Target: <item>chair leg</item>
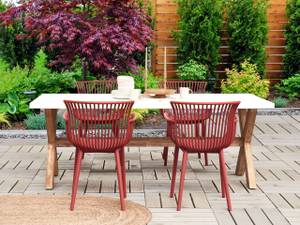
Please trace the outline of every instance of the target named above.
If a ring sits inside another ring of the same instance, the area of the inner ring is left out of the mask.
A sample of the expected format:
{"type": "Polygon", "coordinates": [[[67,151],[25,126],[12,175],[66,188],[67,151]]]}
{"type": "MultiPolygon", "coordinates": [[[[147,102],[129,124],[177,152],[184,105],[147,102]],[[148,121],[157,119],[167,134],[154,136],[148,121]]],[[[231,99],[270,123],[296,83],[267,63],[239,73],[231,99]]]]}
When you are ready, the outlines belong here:
{"type": "Polygon", "coordinates": [[[201,159],[201,153],[198,153],[198,158],[201,159]]]}
{"type": "Polygon", "coordinates": [[[118,182],[119,192],[120,198],[121,210],[124,211],[125,209],[125,202],[124,195],[123,184],[122,173],[122,169],[120,157],[120,152],[119,148],[116,152],[115,150],[115,157],[117,170],[118,182]]]}
{"type": "Polygon", "coordinates": [[[168,146],[165,146],[164,148],[162,157],[164,161],[164,166],[167,166],[168,156],[168,146]]]}
{"type": "Polygon", "coordinates": [[[177,211],[180,211],[181,209],[182,199],[184,188],[184,183],[186,170],[187,164],[188,154],[185,150],[183,153],[183,155],[182,164],[180,180],[179,192],[178,196],[177,211]]]}
{"type": "Polygon", "coordinates": [[[208,154],[206,153],[204,153],[205,159],[205,166],[208,166],[208,154]]]}
{"type": "Polygon", "coordinates": [[[221,188],[222,198],[225,198],[226,196],[225,191],[224,178],[223,180],[224,175],[223,172],[223,168],[220,155],[219,156],[219,162],[220,174],[220,178],[221,188]]]}
{"type": "MultiPolygon", "coordinates": [[[[195,125],[195,136],[198,137],[199,137],[199,125],[197,122],[195,125]]],[[[198,158],[201,159],[201,153],[198,153],[198,158]]]]}
{"type": "Polygon", "coordinates": [[[175,149],[173,163],[172,173],[171,182],[170,195],[169,193],[170,198],[173,198],[174,194],[175,185],[176,179],[177,166],[178,160],[179,147],[176,146],[175,149]]]}
{"type": "Polygon", "coordinates": [[[72,192],[71,199],[70,210],[74,210],[75,203],[76,197],[78,186],[79,179],[80,173],[81,162],[83,153],[82,150],[78,149],[76,149],[75,158],[74,166],[73,179],[72,192]]]}
{"type": "Polygon", "coordinates": [[[226,167],[225,163],[223,150],[221,150],[219,154],[221,167],[222,173],[223,181],[225,192],[226,197],[227,205],[228,210],[231,211],[232,209],[231,200],[229,191],[228,180],[227,174],[226,167]]]}
{"type": "Polygon", "coordinates": [[[126,171],[125,156],[125,148],[123,147],[120,152],[120,157],[122,169],[122,176],[123,186],[124,198],[128,197],[127,196],[127,192],[126,179],[126,171]]]}

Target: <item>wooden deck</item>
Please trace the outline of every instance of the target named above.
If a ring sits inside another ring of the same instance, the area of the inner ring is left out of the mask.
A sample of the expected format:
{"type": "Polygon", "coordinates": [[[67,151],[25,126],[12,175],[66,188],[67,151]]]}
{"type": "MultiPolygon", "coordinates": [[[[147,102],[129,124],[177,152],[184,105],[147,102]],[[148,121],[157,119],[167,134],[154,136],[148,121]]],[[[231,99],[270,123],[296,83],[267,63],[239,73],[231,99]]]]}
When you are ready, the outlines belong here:
{"type": "MultiPolygon", "coordinates": [[[[206,168],[196,156],[191,155],[185,183],[185,195],[183,201],[183,208],[181,212],[175,212],[176,198],[171,200],[168,196],[170,185],[170,174],[172,162],[172,154],[170,150],[169,167],[164,167],[161,157],[162,147],[149,147],[145,148],[133,147],[127,149],[126,157],[127,161],[127,184],[129,192],[128,199],[138,202],[151,209],[153,215],[153,219],[150,225],[183,225],[204,224],[211,225],[215,224],[230,225],[239,224],[243,225],[252,224],[300,224],[300,116],[258,116],[255,131],[254,147],[253,148],[258,188],[254,190],[246,189],[245,179],[234,175],[238,149],[234,147],[227,149],[225,157],[227,162],[233,208],[230,214],[226,209],[225,200],[221,198],[217,155],[209,155],[210,164],[206,168]]],[[[74,154],[74,149],[64,147],[58,148],[59,166],[59,176],[55,179],[56,185],[54,190],[46,191],[44,187],[46,149],[44,140],[24,140],[12,139],[6,140],[0,139],[0,194],[23,194],[27,195],[38,194],[49,194],[62,195],[69,194],[71,190],[72,173],[74,154]]],[[[114,158],[112,154],[89,154],[85,157],[82,169],[78,193],[89,195],[102,195],[118,197],[114,158]]]]}

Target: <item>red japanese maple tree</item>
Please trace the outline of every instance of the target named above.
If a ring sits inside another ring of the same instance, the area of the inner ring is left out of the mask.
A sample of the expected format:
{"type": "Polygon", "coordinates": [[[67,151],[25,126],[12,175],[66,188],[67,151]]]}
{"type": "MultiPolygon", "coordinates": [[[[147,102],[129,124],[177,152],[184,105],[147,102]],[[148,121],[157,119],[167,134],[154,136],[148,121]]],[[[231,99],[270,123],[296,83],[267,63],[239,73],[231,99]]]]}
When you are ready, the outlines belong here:
{"type": "Polygon", "coordinates": [[[8,25],[12,23],[17,19],[23,17],[25,22],[25,28],[26,34],[20,35],[20,38],[34,38],[38,40],[38,45],[45,47],[48,51],[54,53],[54,58],[50,61],[50,66],[69,66],[77,56],[81,59],[83,63],[89,70],[101,75],[112,76],[121,71],[136,67],[136,62],[132,54],[138,51],[144,51],[145,47],[150,41],[152,36],[151,19],[137,5],[134,0],[76,0],[72,1],[68,0],[22,0],[18,6],[12,7],[5,12],[0,14],[0,20],[2,25],[8,25]]]}

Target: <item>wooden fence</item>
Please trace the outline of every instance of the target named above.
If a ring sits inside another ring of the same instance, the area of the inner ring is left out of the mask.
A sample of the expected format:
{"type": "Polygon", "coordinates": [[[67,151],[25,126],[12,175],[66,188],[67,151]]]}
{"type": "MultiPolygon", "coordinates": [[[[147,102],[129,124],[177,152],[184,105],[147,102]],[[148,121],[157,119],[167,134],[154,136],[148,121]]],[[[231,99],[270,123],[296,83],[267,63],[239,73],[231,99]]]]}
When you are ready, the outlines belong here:
{"type": "MultiPolygon", "coordinates": [[[[164,47],[167,46],[167,63],[168,77],[171,78],[176,77],[176,68],[177,64],[176,59],[176,44],[172,37],[172,31],[177,29],[177,22],[179,18],[177,11],[177,6],[174,0],[152,0],[154,15],[156,20],[155,35],[154,40],[156,47],[153,51],[152,65],[156,75],[163,75],[164,51],[164,47]]],[[[269,30],[268,37],[266,71],[266,77],[271,80],[272,83],[281,80],[283,73],[283,55],[285,51],[284,26],[287,21],[285,14],[286,0],[269,0],[268,15],[268,24],[269,30]]],[[[220,51],[222,59],[217,68],[218,80],[222,79],[226,76],[224,71],[228,66],[227,62],[228,56],[228,47],[225,35],[222,39],[222,44],[220,51]]]]}

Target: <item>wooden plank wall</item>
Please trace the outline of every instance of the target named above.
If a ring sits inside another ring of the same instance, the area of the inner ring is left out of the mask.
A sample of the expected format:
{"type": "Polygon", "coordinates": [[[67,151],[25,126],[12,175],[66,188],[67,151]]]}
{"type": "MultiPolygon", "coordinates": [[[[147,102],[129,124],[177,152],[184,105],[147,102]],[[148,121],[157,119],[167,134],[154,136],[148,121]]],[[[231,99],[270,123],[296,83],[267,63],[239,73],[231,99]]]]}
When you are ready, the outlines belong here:
{"type": "MultiPolygon", "coordinates": [[[[172,31],[177,30],[177,22],[179,18],[177,14],[177,6],[174,0],[152,0],[154,14],[156,22],[154,42],[156,43],[156,48],[153,52],[153,60],[152,64],[156,75],[163,75],[163,64],[164,46],[167,46],[168,77],[172,78],[176,77],[176,44],[172,38],[172,31]]],[[[267,51],[266,73],[266,77],[273,82],[276,82],[280,80],[282,76],[284,47],[285,43],[283,32],[284,30],[284,26],[287,21],[285,14],[286,0],[269,0],[268,17],[268,23],[269,27],[267,51]]],[[[218,78],[221,79],[225,77],[224,69],[228,67],[227,61],[228,57],[228,51],[227,40],[223,34],[222,43],[220,50],[222,58],[221,62],[217,69],[218,78]]]]}

